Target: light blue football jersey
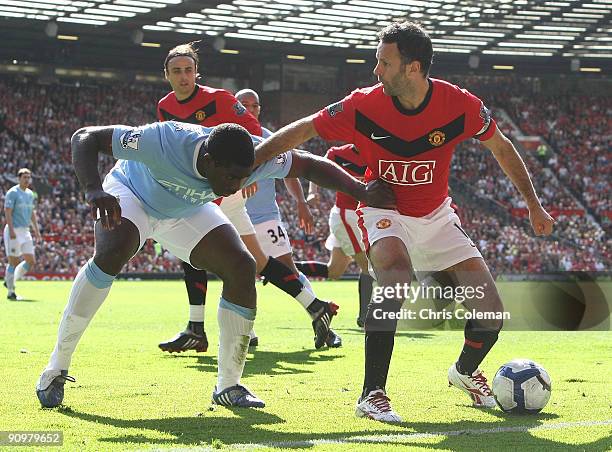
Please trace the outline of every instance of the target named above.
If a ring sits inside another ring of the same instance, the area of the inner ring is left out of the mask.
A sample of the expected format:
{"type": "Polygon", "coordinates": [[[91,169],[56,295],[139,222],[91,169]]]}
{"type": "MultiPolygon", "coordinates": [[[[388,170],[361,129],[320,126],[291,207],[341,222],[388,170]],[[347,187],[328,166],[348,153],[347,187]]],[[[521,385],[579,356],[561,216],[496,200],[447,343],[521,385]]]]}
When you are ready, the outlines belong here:
{"type": "Polygon", "coordinates": [[[18,184],[9,189],[5,196],[5,208],[9,208],[12,209],[13,227],[30,227],[32,213],[35,207],[36,194],[28,188],[21,190],[18,184]]]}
{"type": "MultiPolygon", "coordinates": [[[[276,220],[281,221],[280,212],[276,200],[275,179],[265,179],[258,182],[258,188],[256,193],[246,201],[246,208],[252,224],[259,224],[271,220],[276,220]]],[[[272,135],[271,131],[262,126],[262,137],[265,139],[272,135]]]]}
{"type": "MultiPolygon", "coordinates": [[[[199,174],[196,168],[196,162],[199,151],[212,129],[196,125],[171,121],[165,121],[137,127],[116,126],[113,133],[112,148],[113,155],[119,160],[111,171],[113,176],[117,178],[131,190],[142,203],[146,212],[156,218],[184,218],[193,215],[200,206],[217,198],[206,178],[199,174]]],[[[290,170],[292,162],[292,153],[285,153],[259,166],[246,181],[245,185],[266,178],[284,178],[290,170]]],[[[252,135],[253,143],[258,144],[263,139],[252,135]]]]}

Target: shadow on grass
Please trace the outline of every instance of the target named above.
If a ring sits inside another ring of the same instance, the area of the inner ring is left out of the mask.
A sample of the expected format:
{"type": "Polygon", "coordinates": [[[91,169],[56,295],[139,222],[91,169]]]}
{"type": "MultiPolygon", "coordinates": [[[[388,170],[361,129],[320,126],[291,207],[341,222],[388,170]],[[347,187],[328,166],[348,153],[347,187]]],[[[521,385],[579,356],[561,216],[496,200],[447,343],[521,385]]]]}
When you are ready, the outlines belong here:
{"type": "MultiPolygon", "coordinates": [[[[568,450],[569,444],[537,437],[524,430],[540,426],[546,421],[558,418],[555,414],[543,414],[532,416],[507,416],[500,412],[491,412],[498,420],[485,422],[467,421],[445,422],[408,422],[391,426],[387,429],[366,429],[316,434],[317,426],[313,425],[314,433],[298,433],[274,431],[269,426],[285,424],[284,420],[278,416],[262,410],[250,409],[229,409],[218,407],[217,410],[224,410],[230,417],[209,416],[205,412],[201,416],[153,419],[124,419],[75,411],[69,408],[58,409],[63,415],[84,421],[105,425],[119,429],[139,429],[170,435],[174,438],[147,437],[146,432],[139,434],[129,434],[98,438],[100,442],[121,443],[203,446],[215,447],[244,443],[263,443],[272,448],[307,448],[315,446],[313,440],[340,441],[345,443],[382,445],[423,446],[434,449],[455,450],[506,450],[510,448],[536,450],[568,450]],[[423,438],[437,438],[432,442],[423,443],[423,438]],[[398,437],[393,435],[407,435],[398,437]]],[[[589,443],[575,444],[581,450],[610,450],[612,439],[607,437],[589,443]]]]}
{"type": "MultiPolygon", "coordinates": [[[[315,371],[313,366],[318,363],[330,361],[344,357],[341,349],[302,350],[291,352],[279,352],[259,350],[251,348],[250,351],[251,356],[248,357],[243,376],[262,375],[308,374],[315,371]]],[[[197,360],[194,364],[187,365],[188,368],[192,368],[204,372],[217,373],[217,361],[216,356],[205,356],[175,355],[167,358],[197,360]]]]}

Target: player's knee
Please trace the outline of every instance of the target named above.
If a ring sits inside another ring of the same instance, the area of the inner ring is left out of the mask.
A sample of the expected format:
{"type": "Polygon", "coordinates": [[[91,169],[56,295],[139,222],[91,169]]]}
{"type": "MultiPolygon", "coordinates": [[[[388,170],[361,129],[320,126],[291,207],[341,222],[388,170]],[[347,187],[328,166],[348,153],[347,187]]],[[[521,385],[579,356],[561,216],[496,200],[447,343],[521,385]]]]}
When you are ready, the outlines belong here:
{"type": "Polygon", "coordinates": [[[117,249],[104,249],[95,251],[94,260],[97,266],[104,272],[111,275],[117,275],[129,259],[123,250],[117,249]]]}
{"type": "Polygon", "coordinates": [[[246,287],[253,285],[256,277],[256,262],[253,256],[246,250],[242,250],[232,254],[234,255],[230,258],[228,257],[225,267],[226,269],[220,277],[223,279],[224,283],[246,287]]]}

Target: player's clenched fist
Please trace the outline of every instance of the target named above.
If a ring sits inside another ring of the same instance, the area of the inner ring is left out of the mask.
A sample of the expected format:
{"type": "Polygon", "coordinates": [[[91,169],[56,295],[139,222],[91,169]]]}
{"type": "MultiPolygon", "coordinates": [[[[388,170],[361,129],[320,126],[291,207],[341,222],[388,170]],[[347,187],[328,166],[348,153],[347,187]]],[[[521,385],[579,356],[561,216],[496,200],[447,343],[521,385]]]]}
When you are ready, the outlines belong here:
{"type": "Polygon", "coordinates": [[[541,236],[546,236],[551,234],[555,221],[553,217],[549,215],[547,211],[540,205],[533,207],[529,208],[529,216],[532,227],[536,235],[541,236]]]}
{"type": "Polygon", "coordinates": [[[363,200],[367,206],[372,207],[390,209],[396,209],[396,197],[390,185],[386,182],[380,179],[368,182],[366,186],[366,196],[363,200]]]}
{"type": "Polygon", "coordinates": [[[99,218],[103,229],[110,230],[121,223],[121,209],[117,197],[114,196],[102,190],[94,190],[86,193],[86,200],[90,207],[92,215],[95,219],[99,218]]]}

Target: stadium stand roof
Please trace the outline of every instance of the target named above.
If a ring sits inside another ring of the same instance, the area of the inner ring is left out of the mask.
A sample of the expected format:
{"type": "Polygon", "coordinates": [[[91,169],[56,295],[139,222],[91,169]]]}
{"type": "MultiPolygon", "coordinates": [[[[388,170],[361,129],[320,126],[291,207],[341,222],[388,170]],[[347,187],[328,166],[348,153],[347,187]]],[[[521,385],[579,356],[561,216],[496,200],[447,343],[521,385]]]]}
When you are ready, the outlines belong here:
{"type": "MultiPolygon", "coordinates": [[[[275,50],[281,52],[332,54],[352,56],[371,55],[376,45],[376,32],[392,21],[408,18],[421,22],[430,31],[439,60],[446,56],[461,57],[467,62],[469,56],[556,59],[580,59],[583,66],[599,62],[609,67],[612,56],[612,3],[608,0],[345,0],[238,0],[228,1],[206,0],[0,0],[1,31],[0,36],[3,40],[0,58],[7,59],[21,47],[39,47],[36,43],[44,39],[74,40],[89,36],[107,42],[115,41],[115,46],[168,46],[174,43],[202,39],[218,51],[275,50]]],[[[472,57],[471,64],[478,66],[478,61],[472,57]]]]}

